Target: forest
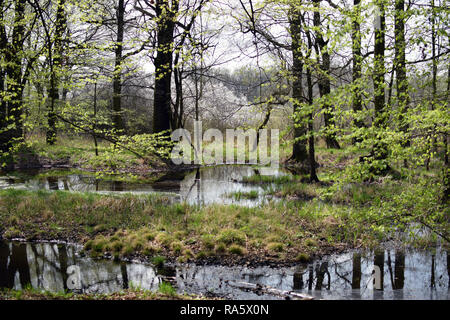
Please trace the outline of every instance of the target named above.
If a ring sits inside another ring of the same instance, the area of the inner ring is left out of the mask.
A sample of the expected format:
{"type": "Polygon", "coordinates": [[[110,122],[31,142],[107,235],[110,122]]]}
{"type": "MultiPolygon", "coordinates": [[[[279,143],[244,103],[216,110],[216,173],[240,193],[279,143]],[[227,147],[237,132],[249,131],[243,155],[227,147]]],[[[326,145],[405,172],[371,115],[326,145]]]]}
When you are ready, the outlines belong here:
{"type": "Polygon", "coordinates": [[[262,295],[300,299],[343,297],[357,289],[359,298],[368,298],[362,284],[376,266],[381,276],[372,296],[392,291],[395,299],[405,298],[410,290],[403,271],[411,269],[415,291],[413,297],[424,299],[448,299],[450,272],[448,251],[450,235],[449,199],[450,195],[449,139],[450,121],[450,2],[444,0],[21,0],[0,0],[0,299],[89,298],[94,285],[102,288],[94,299],[122,299],[207,298],[258,299],[262,295]],[[292,288],[276,287],[269,281],[252,286],[252,280],[235,278],[243,264],[257,269],[274,265],[282,280],[288,266],[292,268],[292,288]],[[200,125],[203,131],[224,134],[228,128],[244,134],[240,143],[225,142],[206,133],[188,142],[185,150],[179,152],[173,135],[181,129],[193,133],[200,125]],[[189,264],[205,265],[205,275],[228,278],[225,292],[214,280],[168,276],[166,268],[189,264]],[[116,272],[100,265],[123,279],[110,287],[90,268],[102,263],[119,263],[116,272]],[[279,167],[265,168],[257,164],[263,154],[251,152],[253,143],[265,143],[279,167]],[[129,263],[132,258],[155,266],[152,284],[129,263]],[[70,265],[81,267],[80,291],[73,295],[68,284],[70,265]],[[44,261],[51,261],[59,278],[46,279],[44,261]],[[180,157],[203,154],[203,161],[174,161],[174,151],[180,157]],[[335,265],[322,259],[347,256],[349,265],[335,265]],[[238,161],[211,163],[205,154],[238,161]],[[214,263],[230,269],[225,275],[215,275],[214,263]],[[197,291],[183,290],[189,281],[196,282],[197,291]],[[215,295],[206,290],[208,280],[219,291],[215,295]],[[74,252],[73,245],[81,246],[82,261],[74,252]],[[63,241],[64,246],[50,247],[54,240],[63,241]],[[415,269],[408,264],[411,259],[423,267],[415,269]],[[323,293],[327,278],[330,297],[323,293]]]}

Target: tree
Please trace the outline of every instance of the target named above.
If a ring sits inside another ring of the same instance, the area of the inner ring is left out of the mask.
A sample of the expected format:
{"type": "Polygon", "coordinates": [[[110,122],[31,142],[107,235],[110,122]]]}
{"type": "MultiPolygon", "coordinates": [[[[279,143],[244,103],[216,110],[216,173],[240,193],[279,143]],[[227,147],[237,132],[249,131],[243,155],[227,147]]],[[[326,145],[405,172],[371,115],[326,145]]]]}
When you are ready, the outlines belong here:
{"type": "Polygon", "coordinates": [[[322,22],[320,13],[321,9],[320,4],[322,0],[313,0],[314,8],[314,26],[316,30],[315,36],[316,38],[315,47],[317,55],[321,57],[319,80],[318,82],[320,95],[324,100],[323,108],[324,112],[325,127],[326,133],[325,140],[328,148],[335,148],[339,149],[340,147],[333,132],[334,128],[333,113],[333,109],[328,100],[328,97],[331,92],[330,71],[331,63],[330,58],[330,54],[328,51],[328,40],[325,40],[321,28],[322,22]]]}
{"type": "Polygon", "coordinates": [[[124,128],[124,125],[121,112],[122,112],[121,103],[122,81],[122,74],[123,52],[124,30],[125,23],[124,19],[125,7],[125,0],[118,0],[116,12],[117,24],[117,32],[115,46],[115,62],[113,74],[113,100],[112,104],[113,118],[113,125],[117,132],[122,132],[124,128]]]}
{"type": "MultiPolygon", "coordinates": [[[[406,66],[406,52],[405,29],[405,18],[406,20],[405,4],[405,0],[396,0],[395,5],[395,10],[394,14],[395,18],[395,51],[394,66],[397,78],[396,85],[399,119],[401,129],[406,136],[409,127],[405,122],[404,116],[408,110],[409,101],[408,84],[406,66]]],[[[405,138],[405,142],[403,146],[405,147],[409,145],[409,138],[405,138]]],[[[407,164],[406,159],[403,163],[407,164]]]]}
{"type": "MultiPolygon", "coordinates": [[[[354,113],[356,118],[354,122],[355,126],[359,128],[363,127],[363,121],[358,117],[361,117],[362,105],[362,96],[361,92],[362,82],[361,84],[362,76],[362,62],[363,62],[361,49],[362,41],[360,22],[361,16],[361,0],[353,0],[352,25],[352,58],[353,62],[352,75],[352,95],[352,105],[354,113]]],[[[357,138],[352,141],[356,142],[361,139],[357,138]]]]}
{"type": "Polygon", "coordinates": [[[26,14],[27,0],[18,0],[10,1],[0,0],[1,17],[0,28],[0,49],[1,55],[0,90],[1,101],[0,122],[0,152],[7,154],[14,144],[23,140],[23,93],[31,67],[34,62],[40,54],[40,50],[29,56],[25,53],[24,44],[35,24],[37,18],[32,14],[26,14]],[[11,34],[7,31],[12,29],[11,34]],[[10,25],[7,24],[11,21],[10,25]]]}
{"type": "Polygon", "coordinates": [[[382,130],[386,129],[387,119],[388,114],[387,113],[385,99],[385,44],[386,22],[385,23],[386,16],[384,0],[376,0],[376,21],[375,32],[373,77],[374,97],[374,121],[373,125],[379,130],[375,139],[375,144],[373,150],[374,159],[379,160],[383,160],[387,158],[387,153],[386,146],[381,140],[382,130]]]}
{"type": "MultiPolygon", "coordinates": [[[[46,137],[47,144],[52,145],[56,142],[56,123],[57,119],[55,110],[59,100],[59,90],[60,74],[62,73],[62,69],[64,54],[63,38],[67,23],[65,15],[65,0],[58,0],[56,3],[56,16],[54,30],[55,30],[53,35],[51,31],[52,27],[47,23],[51,21],[49,11],[45,17],[44,12],[38,0],[34,2],[34,7],[41,20],[45,32],[46,38],[45,42],[47,49],[47,64],[50,69],[50,79],[48,87],[48,113],[47,117],[48,125],[46,137]]],[[[51,10],[50,4],[47,10],[51,10]]]]}
{"type": "MultiPolygon", "coordinates": [[[[294,114],[299,114],[301,106],[304,102],[303,97],[303,77],[302,79],[303,71],[303,62],[301,32],[301,19],[299,9],[293,6],[289,12],[290,35],[292,40],[291,48],[293,60],[292,65],[292,90],[293,110],[294,114]]],[[[306,128],[303,119],[299,119],[295,125],[294,134],[293,158],[300,163],[307,161],[308,157],[305,135],[306,135],[306,128]]]]}

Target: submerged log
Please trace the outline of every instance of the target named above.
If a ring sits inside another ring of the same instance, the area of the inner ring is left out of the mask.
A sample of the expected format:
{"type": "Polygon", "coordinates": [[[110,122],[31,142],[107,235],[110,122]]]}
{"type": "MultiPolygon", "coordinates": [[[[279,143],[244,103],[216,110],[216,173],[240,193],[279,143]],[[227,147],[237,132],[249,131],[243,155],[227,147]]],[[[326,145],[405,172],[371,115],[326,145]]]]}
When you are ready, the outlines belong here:
{"type": "Polygon", "coordinates": [[[307,300],[311,300],[315,299],[314,297],[293,291],[289,291],[276,289],[269,286],[259,284],[255,284],[244,282],[225,281],[226,283],[232,287],[247,290],[254,292],[258,294],[269,294],[278,296],[286,299],[307,300]]]}

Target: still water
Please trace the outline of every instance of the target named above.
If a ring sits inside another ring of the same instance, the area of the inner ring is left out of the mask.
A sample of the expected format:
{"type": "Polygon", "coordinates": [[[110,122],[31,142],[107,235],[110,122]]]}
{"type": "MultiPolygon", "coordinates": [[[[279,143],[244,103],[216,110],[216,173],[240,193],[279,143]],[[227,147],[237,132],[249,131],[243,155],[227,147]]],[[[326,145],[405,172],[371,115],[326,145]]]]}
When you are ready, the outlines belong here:
{"type": "Polygon", "coordinates": [[[437,249],[434,253],[414,250],[402,251],[388,250],[376,252],[350,252],[291,267],[284,267],[208,266],[191,264],[175,265],[158,268],[148,264],[117,262],[106,260],[94,260],[80,253],[80,246],[57,243],[22,243],[14,242],[0,242],[0,287],[19,289],[29,286],[56,292],[67,290],[69,277],[73,275],[73,265],[79,270],[79,291],[87,293],[107,293],[116,292],[133,286],[155,291],[162,281],[169,281],[181,293],[190,293],[234,299],[280,299],[280,297],[263,292],[257,292],[240,287],[239,283],[257,284],[264,288],[270,288],[307,294],[320,299],[449,299],[449,276],[450,272],[448,252],[437,249]],[[381,290],[374,290],[372,274],[375,264],[381,268],[381,290]]]}
{"type": "MultiPolygon", "coordinates": [[[[32,190],[44,189],[49,190],[62,190],[80,192],[123,193],[161,193],[172,196],[177,201],[184,201],[190,204],[206,205],[211,203],[234,204],[254,206],[266,201],[268,197],[263,197],[264,189],[262,185],[253,185],[242,183],[244,178],[260,174],[260,168],[249,166],[216,166],[187,171],[167,174],[150,183],[131,183],[120,181],[98,179],[92,175],[80,174],[64,174],[64,169],[59,172],[52,171],[52,176],[43,176],[38,174],[42,172],[28,172],[26,177],[18,178],[11,176],[0,177],[0,189],[13,188],[32,190]],[[243,199],[237,200],[229,195],[236,192],[257,192],[259,196],[254,199],[243,199]]],[[[288,174],[279,169],[265,169],[267,174],[278,176],[288,174]]]]}

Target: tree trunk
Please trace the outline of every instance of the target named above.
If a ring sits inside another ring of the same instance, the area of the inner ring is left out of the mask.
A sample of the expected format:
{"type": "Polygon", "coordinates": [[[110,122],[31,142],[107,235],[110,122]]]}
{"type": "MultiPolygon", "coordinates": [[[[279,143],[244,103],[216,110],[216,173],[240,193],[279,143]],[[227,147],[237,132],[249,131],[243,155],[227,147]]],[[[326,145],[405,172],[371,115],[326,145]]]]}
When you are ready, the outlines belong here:
{"type": "Polygon", "coordinates": [[[3,95],[7,97],[8,101],[2,97],[2,120],[3,132],[1,133],[0,150],[4,152],[8,152],[12,146],[14,142],[20,142],[23,138],[22,100],[24,85],[22,77],[23,73],[22,71],[23,67],[22,58],[23,46],[25,35],[25,10],[26,0],[15,0],[15,12],[11,43],[7,43],[6,33],[2,31],[2,45],[4,45],[4,52],[5,66],[4,74],[6,77],[4,85],[5,89],[3,95]]]}
{"type": "Polygon", "coordinates": [[[59,82],[63,59],[63,38],[66,27],[65,7],[65,0],[59,0],[57,3],[57,9],[55,27],[54,49],[52,52],[51,43],[49,43],[49,57],[51,70],[49,91],[48,93],[50,105],[48,115],[48,127],[46,139],[47,144],[52,145],[56,142],[56,120],[57,122],[56,110],[59,100],[59,82]]]}
{"type": "Polygon", "coordinates": [[[171,129],[171,84],[172,66],[174,39],[174,29],[175,25],[174,16],[178,9],[178,1],[173,1],[171,8],[167,0],[156,0],[155,9],[158,20],[157,31],[157,54],[154,62],[155,68],[154,110],[153,119],[153,132],[157,133],[169,130],[171,129]]]}
{"type": "Polygon", "coordinates": [[[124,127],[122,115],[121,104],[122,82],[123,45],[124,35],[124,26],[125,24],[124,19],[125,7],[124,0],[119,0],[116,12],[117,20],[117,36],[115,46],[115,65],[113,75],[113,101],[112,105],[113,117],[113,125],[115,130],[119,133],[123,133],[124,127]]]}
{"type": "MultiPolygon", "coordinates": [[[[309,154],[310,176],[310,182],[319,182],[316,171],[315,150],[314,134],[313,110],[309,115],[308,130],[310,135],[309,138],[309,154]]],[[[308,98],[309,102],[311,105],[313,102],[313,87],[311,70],[308,66],[307,71],[308,98]]]]}
{"type": "MultiPolygon", "coordinates": [[[[303,62],[303,58],[301,44],[301,20],[300,13],[296,8],[291,8],[289,15],[290,31],[292,42],[292,51],[293,59],[292,74],[293,78],[292,87],[293,109],[294,116],[300,112],[301,105],[303,102],[303,86],[302,82],[303,62]]],[[[306,127],[302,118],[298,121],[294,121],[294,134],[293,159],[302,164],[308,160],[308,156],[305,136],[306,134],[306,127]]]]}
{"type": "MultiPolygon", "coordinates": [[[[396,0],[395,5],[395,67],[397,78],[397,96],[399,112],[400,128],[406,135],[408,131],[408,125],[405,121],[405,117],[404,116],[408,109],[409,101],[408,84],[406,66],[406,54],[405,31],[405,0],[396,0]]],[[[409,139],[406,139],[403,144],[403,148],[409,146],[409,139]]],[[[405,158],[405,166],[408,164],[405,158]]]]}
{"type": "MultiPolygon", "coordinates": [[[[3,98],[6,93],[6,71],[1,64],[0,67],[0,152],[6,152],[8,148],[7,149],[7,144],[4,140],[6,131],[7,123],[6,119],[7,111],[7,104],[5,99],[3,98]]],[[[4,0],[0,0],[0,56],[5,56],[7,48],[7,38],[5,26],[3,22],[4,20],[4,0]]]]}
{"type": "MultiPolygon", "coordinates": [[[[375,30],[374,61],[374,73],[373,77],[374,93],[374,106],[375,110],[374,121],[374,126],[380,129],[384,129],[386,127],[387,119],[387,115],[385,101],[385,65],[384,67],[385,59],[385,8],[382,0],[378,0],[377,3],[379,11],[377,17],[377,24],[375,30]]],[[[376,141],[373,152],[375,160],[382,160],[387,158],[387,147],[380,141],[376,141]]],[[[375,139],[379,140],[380,136],[375,139]]]]}
{"type": "MultiPolygon", "coordinates": [[[[357,128],[361,128],[365,125],[362,119],[358,118],[359,114],[362,110],[361,80],[362,74],[362,61],[361,44],[362,40],[359,20],[361,11],[360,0],[354,0],[354,7],[352,29],[352,43],[353,65],[352,76],[353,84],[352,91],[353,95],[352,100],[353,110],[356,116],[354,123],[357,128]]],[[[361,140],[359,137],[353,138],[353,144],[361,140]]]]}
{"type": "MultiPolygon", "coordinates": [[[[449,152],[448,147],[448,137],[447,133],[444,133],[444,169],[443,167],[444,172],[443,175],[444,193],[443,200],[445,204],[450,198],[450,169],[448,157],[449,152]]],[[[450,63],[448,67],[446,100],[448,105],[450,90],[450,63]]],[[[449,35],[449,39],[450,41],[450,37],[449,35]]]]}
{"type": "MultiPolygon", "coordinates": [[[[329,78],[331,65],[330,56],[327,47],[327,41],[324,40],[322,33],[320,29],[321,24],[320,9],[320,4],[321,0],[314,0],[314,6],[316,10],[314,12],[313,24],[316,29],[316,42],[318,46],[316,48],[317,54],[321,56],[320,73],[318,82],[319,86],[320,96],[325,99],[331,92],[331,83],[329,78]]],[[[326,142],[328,148],[334,148],[339,149],[340,147],[336,139],[335,133],[328,132],[329,129],[333,130],[335,126],[333,117],[334,109],[326,99],[323,104],[325,126],[327,130],[325,138],[326,142]]]]}

